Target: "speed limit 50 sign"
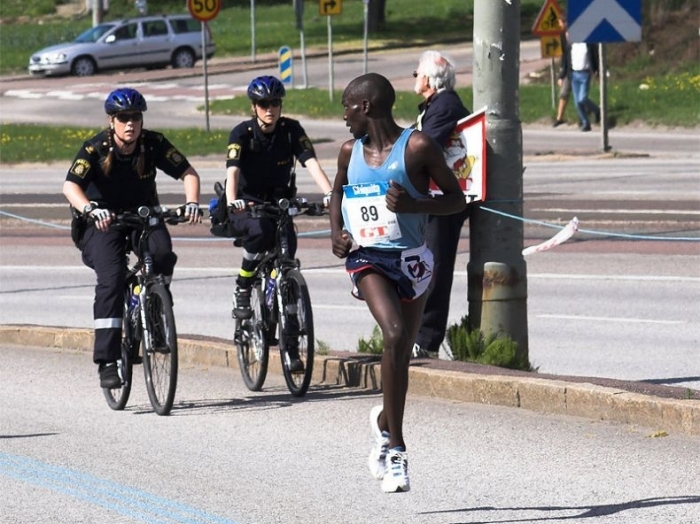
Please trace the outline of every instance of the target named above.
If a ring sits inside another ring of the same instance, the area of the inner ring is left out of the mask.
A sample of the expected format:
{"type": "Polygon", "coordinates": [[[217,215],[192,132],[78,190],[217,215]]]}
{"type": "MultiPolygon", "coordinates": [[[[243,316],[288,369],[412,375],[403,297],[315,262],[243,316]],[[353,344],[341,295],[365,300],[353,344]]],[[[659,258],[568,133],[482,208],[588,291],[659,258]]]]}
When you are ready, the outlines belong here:
{"type": "Polygon", "coordinates": [[[202,22],[207,22],[215,18],[220,10],[221,6],[221,0],[187,0],[188,9],[192,17],[202,22]]]}

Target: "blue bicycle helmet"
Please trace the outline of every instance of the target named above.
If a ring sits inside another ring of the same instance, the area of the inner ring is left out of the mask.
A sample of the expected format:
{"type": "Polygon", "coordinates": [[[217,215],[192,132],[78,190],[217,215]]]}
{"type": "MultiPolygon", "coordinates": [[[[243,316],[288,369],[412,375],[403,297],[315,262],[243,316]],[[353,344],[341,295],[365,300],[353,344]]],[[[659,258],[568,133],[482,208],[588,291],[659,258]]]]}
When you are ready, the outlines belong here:
{"type": "Polygon", "coordinates": [[[113,115],[117,113],[128,111],[139,112],[145,112],[147,109],[147,103],[141,94],[134,89],[128,88],[119,88],[110,93],[104,103],[105,110],[108,115],[113,115]]]}
{"type": "Polygon", "coordinates": [[[253,79],[249,85],[247,92],[249,99],[254,102],[264,100],[280,99],[284,97],[286,93],[285,87],[280,80],[273,76],[261,76],[253,79]]]}

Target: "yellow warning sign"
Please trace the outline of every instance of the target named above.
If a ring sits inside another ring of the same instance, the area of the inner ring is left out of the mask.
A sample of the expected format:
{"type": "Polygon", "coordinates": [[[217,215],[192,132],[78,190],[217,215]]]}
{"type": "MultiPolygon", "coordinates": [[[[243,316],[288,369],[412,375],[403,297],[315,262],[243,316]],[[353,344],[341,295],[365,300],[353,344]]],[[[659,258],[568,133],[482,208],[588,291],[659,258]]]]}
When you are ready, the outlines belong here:
{"type": "Polygon", "coordinates": [[[554,35],[559,35],[562,30],[559,21],[563,12],[555,0],[546,0],[535,22],[532,33],[539,36],[554,35]]]}
{"type": "Polygon", "coordinates": [[[561,37],[558,35],[555,36],[551,35],[540,36],[541,40],[541,54],[542,58],[554,58],[562,56],[562,48],[561,37]]]}
{"type": "Polygon", "coordinates": [[[340,15],[342,12],[342,0],[319,0],[319,14],[322,16],[340,15]]]}

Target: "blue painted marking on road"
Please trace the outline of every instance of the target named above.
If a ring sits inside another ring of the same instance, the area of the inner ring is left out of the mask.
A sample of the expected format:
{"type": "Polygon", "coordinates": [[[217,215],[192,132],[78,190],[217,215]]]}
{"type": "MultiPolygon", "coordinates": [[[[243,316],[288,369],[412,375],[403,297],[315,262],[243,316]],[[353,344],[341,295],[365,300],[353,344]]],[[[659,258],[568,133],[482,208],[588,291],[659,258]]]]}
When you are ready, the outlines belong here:
{"type": "Polygon", "coordinates": [[[133,518],[137,518],[149,524],[238,524],[235,522],[190,506],[137,489],[76,471],[23,457],[0,452],[0,474],[12,478],[52,490],[133,518]]]}

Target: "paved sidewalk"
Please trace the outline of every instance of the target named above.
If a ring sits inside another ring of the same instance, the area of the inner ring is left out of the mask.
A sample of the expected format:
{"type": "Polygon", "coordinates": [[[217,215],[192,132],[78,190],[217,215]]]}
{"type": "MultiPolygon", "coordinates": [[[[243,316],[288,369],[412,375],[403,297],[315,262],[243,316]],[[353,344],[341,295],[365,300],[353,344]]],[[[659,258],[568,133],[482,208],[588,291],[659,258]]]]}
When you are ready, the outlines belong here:
{"type": "MultiPolygon", "coordinates": [[[[530,373],[468,363],[439,360],[421,359],[413,361],[410,370],[410,394],[457,401],[497,405],[545,413],[588,418],[644,427],[658,433],[680,433],[700,435],[700,391],[638,382],[585,377],[572,377],[530,373]]],[[[317,356],[315,360],[313,384],[336,384],[350,388],[381,389],[381,368],[377,357],[346,353],[331,352],[326,356],[317,356]]],[[[88,350],[93,346],[92,330],[33,326],[0,325],[0,346],[15,345],[88,350]]],[[[235,349],[229,341],[205,337],[180,337],[179,342],[180,364],[193,363],[208,366],[238,368],[235,349]]],[[[270,355],[270,372],[281,374],[278,352],[273,350],[270,355]]]]}

